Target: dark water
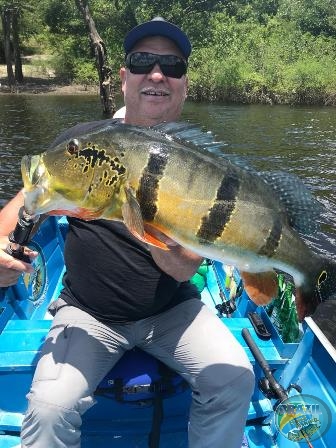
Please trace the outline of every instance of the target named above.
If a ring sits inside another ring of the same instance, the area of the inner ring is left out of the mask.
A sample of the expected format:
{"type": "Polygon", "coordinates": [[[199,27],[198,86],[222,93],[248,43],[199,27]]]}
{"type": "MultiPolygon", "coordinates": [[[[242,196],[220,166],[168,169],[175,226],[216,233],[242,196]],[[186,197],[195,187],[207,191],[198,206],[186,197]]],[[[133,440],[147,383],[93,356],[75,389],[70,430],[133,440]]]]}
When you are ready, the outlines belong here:
{"type": "MultiPolygon", "coordinates": [[[[250,164],[261,170],[283,170],[292,172],[301,177],[325,207],[323,230],[313,241],[313,246],[335,258],[336,251],[336,108],[314,107],[261,106],[206,104],[187,103],[185,109],[183,118],[212,131],[223,144],[225,152],[246,157],[250,164]]],[[[38,153],[45,149],[59,132],[77,123],[102,118],[99,99],[95,96],[6,96],[0,96],[0,206],[15,194],[21,186],[20,161],[24,154],[38,153]]]]}

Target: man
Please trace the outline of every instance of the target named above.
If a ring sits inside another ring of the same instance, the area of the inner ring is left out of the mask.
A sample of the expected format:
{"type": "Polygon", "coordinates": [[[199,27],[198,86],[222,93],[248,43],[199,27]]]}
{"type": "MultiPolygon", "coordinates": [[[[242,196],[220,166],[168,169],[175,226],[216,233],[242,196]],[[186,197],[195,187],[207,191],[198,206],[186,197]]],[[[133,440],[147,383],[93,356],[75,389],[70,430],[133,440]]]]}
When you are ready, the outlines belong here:
{"type": "MultiPolygon", "coordinates": [[[[29,405],[22,427],[22,446],[38,448],[80,448],[81,415],[94,404],[93,393],[100,382],[125,351],[137,346],[158,358],[185,378],[189,383],[193,392],[189,430],[189,447],[194,448],[240,448],[248,407],[254,384],[252,369],[244,351],[220,320],[202,304],[195,289],[188,281],[201,263],[201,258],[166,238],[169,251],[147,246],[132,237],[123,224],[102,220],[87,222],[69,217],[69,229],[65,250],[67,271],[64,278],[64,288],[59,299],[50,308],[55,315],[52,327],[47,337],[28,397],[29,405]]],[[[187,37],[178,27],[157,17],[131,30],[124,40],[126,67],[120,70],[125,106],[125,124],[149,126],[165,121],[173,121],[179,118],[187,92],[187,61],[192,48],[187,37]]],[[[13,284],[21,272],[31,270],[31,266],[10,257],[2,251],[0,255],[0,281],[2,286],[13,284]]],[[[0,215],[0,230],[4,236],[14,227],[18,210],[22,203],[22,192],[3,209],[0,215]]],[[[34,253],[27,251],[34,258],[34,253]]]]}

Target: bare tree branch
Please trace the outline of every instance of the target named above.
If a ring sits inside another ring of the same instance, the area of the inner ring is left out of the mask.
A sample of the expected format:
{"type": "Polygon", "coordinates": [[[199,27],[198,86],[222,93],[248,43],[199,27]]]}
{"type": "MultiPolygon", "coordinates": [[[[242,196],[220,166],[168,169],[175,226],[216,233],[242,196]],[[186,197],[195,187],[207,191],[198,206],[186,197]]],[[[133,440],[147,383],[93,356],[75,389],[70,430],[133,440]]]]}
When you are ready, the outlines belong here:
{"type": "Polygon", "coordinates": [[[108,65],[106,47],[97,30],[88,6],[87,1],[83,0],[75,0],[76,5],[83,18],[89,34],[90,42],[94,52],[96,65],[99,77],[100,91],[100,95],[103,107],[104,114],[108,116],[112,116],[116,110],[115,99],[115,85],[111,68],[108,65]]]}

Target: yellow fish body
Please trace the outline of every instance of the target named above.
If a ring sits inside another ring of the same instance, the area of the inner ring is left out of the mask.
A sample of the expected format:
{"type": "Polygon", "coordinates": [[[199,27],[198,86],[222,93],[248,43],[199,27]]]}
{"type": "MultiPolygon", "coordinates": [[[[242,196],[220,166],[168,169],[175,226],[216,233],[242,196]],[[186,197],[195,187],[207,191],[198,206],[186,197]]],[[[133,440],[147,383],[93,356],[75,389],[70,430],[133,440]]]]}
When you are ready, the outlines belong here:
{"type": "MultiPolygon", "coordinates": [[[[185,247],[205,257],[232,264],[239,268],[246,283],[252,291],[260,273],[268,273],[274,269],[279,269],[292,275],[300,289],[297,298],[298,313],[301,319],[315,309],[318,303],[333,294],[336,289],[336,265],[331,261],[315,255],[308,247],[293,228],[286,206],[274,189],[260,176],[231,162],[227,158],[216,156],[194,143],[202,139],[195,130],[187,126],[185,133],[181,124],[160,125],[153,128],[144,128],[112,122],[103,121],[92,125],[88,124],[86,134],[75,128],[51,149],[38,156],[25,156],[22,162],[22,175],[24,183],[25,209],[30,215],[49,214],[63,214],[84,219],[99,219],[122,220],[135,236],[145,242],[167,249],[157,236],[161,232],[185,247]],[[185,141],[189,131],[192,141],[185,141]],[[182,131],[174,133],[175,128],[182,131]]],[[[309,192],[298,182],[293,189],[298,189],[307,203],[310,199],[309,192]]],[[[205,146],[212,148],[207,141],[205,146]]]]}

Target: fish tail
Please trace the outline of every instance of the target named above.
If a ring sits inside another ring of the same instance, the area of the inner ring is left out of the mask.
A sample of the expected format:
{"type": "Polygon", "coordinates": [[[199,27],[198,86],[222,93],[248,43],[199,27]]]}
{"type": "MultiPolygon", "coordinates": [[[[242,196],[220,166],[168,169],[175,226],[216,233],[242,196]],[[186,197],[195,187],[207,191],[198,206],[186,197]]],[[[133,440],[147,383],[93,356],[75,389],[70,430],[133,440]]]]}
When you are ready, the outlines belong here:
{"type": "Polygon", "coordinates": [[[319,304],[327,300],[336,299],[336,263],[332,260],[322,257],[314,256],[311,260],[311,268],[307,274],[305,281],[296,291],[296,306],[299,320],[302,321],[307,316],[313,314],[319,304]]]}

